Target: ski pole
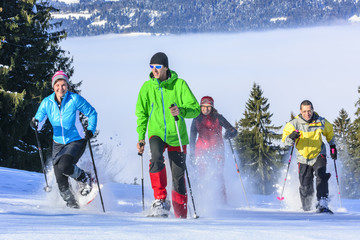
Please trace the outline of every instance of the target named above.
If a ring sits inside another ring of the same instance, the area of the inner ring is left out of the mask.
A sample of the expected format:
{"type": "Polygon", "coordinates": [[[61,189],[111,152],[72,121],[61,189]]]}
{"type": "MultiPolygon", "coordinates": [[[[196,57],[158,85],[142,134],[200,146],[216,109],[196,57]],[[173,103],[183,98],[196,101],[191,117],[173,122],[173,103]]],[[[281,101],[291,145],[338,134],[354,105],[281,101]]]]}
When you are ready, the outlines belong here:
{"type": "Polygon", "coordinates": [[[94,171],[97,183],[98,189],[99,189],[99,193],[101,201],[103,212],[105,212],[105,211],[102,195],[99,182],[96,168],[94,159],[91,145],[90,140],[91,139],[86,140],[88,141],[88,145],[90,152],[90,153],[92,160],[94,171]]]}
{"type": "Polygon", "coordinates": [[[249,204],[246,193],[243,183],[240,172],[237,162],[235,154],[233,148],[230,138],[229,140],[228,138],[230,146],[232,153],[235,163],[236,169],[239,175],[242,187],[244,194],[248,207],[250,207],[249,204]]]}
{"type": "Polygon", "coordinates": [[[37,132],[36,126],[34,129],[38,147],[40,158],[43,172],[45,179],[46,186],[44,187],[44,191],[49,192],[52,190],[50,186],[48,184],[46,172],[45,165],[43,157],[43,154],[41,146],[38,135],[38,130],[37,132]]]}
{"type": "MultiPolygon", "coordinates": [[[[141,165],[141,179],[142,195],[142,208],[144,212],[144,181],[143,166],[143,153],[138,153],[139,157],[140,155],[141,165]]],[[[144,146],[144,143],[140,142],[139,145],[140,147],[144,146]]]]}
{"type": "MultiPolygon", "coordinates": [[[[187,178],[187,183],[188,181],[190,195],[191,197],[194,210],[194,218],[199,218],[199,217],[196,213],[196,209],[194,200],[192,192],[192,190],[189,177],[187,168],[185,160],[184,162],[185,170],[187,178]]],[[[183,147],[182,146],[181,138],[178,126],[178,120],[179,120],[178,116],[174,116],[175,120],[175,122],[178,138],[180,146],[181,151],[182,152],[184,157],[183,147]]],[[[175,106],[176,105],[172,104],[171,107],[175,106]]]]}
{"type": "MultiPolygon", "coordinates": [[[[336,162],[335,158],[334,160],[334,166],[336,177],[337,182],[338,192],[340,203],[340,208],[342,208],[342,205],[340,192],[340,188],[338,176],[336,162]]],[[[333,155],[335,150],[333,149],[332,149],[332,153],[333,155]]]]}
{"type": "Polygon", "coordinates": [[[293,152],[295,144],[295,141],[292,146],[290,156],[288,162],[288,164],[286,174],[284,181],[283,187],[282,189],[281,196],[276,198],[279,200],[282,201],[284,199],[283,195],[285,187],[286,181],[287,181],[287,177],[290,165],[293,152]]]}

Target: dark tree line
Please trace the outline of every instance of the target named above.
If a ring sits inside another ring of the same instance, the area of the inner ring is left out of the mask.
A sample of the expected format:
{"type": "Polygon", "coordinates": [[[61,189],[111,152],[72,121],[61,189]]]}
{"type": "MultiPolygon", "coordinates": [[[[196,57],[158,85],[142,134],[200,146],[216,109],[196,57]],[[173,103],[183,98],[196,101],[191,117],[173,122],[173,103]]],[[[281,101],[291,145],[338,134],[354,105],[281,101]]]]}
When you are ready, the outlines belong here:
{"type": "Polygon", "coordinates": [[[347,22],[350,17],[360,14],[360,2],[355,0],[336,1],[332,0],[305,0],[301,1],[287,0],[262,0],[246,1],[224,0],[185,0],[181,1],[173,0],[141,0],[111,1],[98,0],[94,1],[82,1],[78,4],[66,4],[58,1],[52,3],[64,13],[81,13],[86,12],[92,15],[88,18],[82,17],[75,17],[64,19],[64,27],[71,36],[98,35],[112,33],[144,32],[148,33],[173,34],[208,32],[224,32],[259,31],[280,28],[290,28],[333,24],[341,22],[347,22]],[[99,20],[107,22],[102,26],[91,24],[99,20]],[[287,19],[278,19],[282,17],[287,19]]]}

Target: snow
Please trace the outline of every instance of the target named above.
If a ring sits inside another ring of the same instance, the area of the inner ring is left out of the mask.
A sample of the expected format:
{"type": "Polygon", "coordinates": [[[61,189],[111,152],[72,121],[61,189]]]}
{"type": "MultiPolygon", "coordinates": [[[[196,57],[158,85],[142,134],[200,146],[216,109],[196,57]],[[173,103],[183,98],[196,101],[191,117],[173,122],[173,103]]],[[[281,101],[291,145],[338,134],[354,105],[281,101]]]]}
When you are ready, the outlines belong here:
{"type": "Polygon", "coordinates": [[[360,23],[360,16],[354,15],[350,18],[349,17],[349,22],[354,23],[360,23]]]}
{"type": "MultiPolygon", "coordinates": [[[[282,209],[281,203],[273,196],[262,196],[250,195],[250,209],[239,204],[219,208],[210,215],[198,213],[200,219],[177,219],[172,216],[168,219],[155,219],[145,217],[141,209],[141,186],[109,182],[105,182],[102,190],[106,213],[103,213],[99,198],[85,208],[78,210],[68,209],[60,199],[55,185],[51,192],[47,193],[42,190],[44,183],[43,174],[4,168],[0,168],[0,236],[1,240],[32,239],[110,239],[210,239],[285,239],[355,239],[360,232],[359,228],[360,216],[360,205],[359,200],[353,200],[343,199],[343,203],[350,211],[337,212],[333,215],[324,214],[320,215],[312,212],[291,211],[282,209]]],[[[146,204],[151,201],[150,189],[146,189],[146,204]]]]}
{"type": "Polygon", "coordinates": [[[92,15],[91,13],[85,12],[83,13],[51,13],[51,16],[56,19],[64,19],[77,18],[75,19],[83,18],[87,19],[91,17],[92,15]]]}
{"type": "Polygon", "coordinates": [[[4,68],[8,69],[10,67],[7,65],[0,64],[1,69],[2,68],[4,68]]]}
{"type": "Polygon", "coordinates": [[[148,10],[150,11],[145,11],[149,13],[149,16],[151,19],[149,23],[150,24],[148,25],[153,27],[155,23],[154,20],[156,17],[160,17],[163,14],[167,12],[153,11],[155,10],[148,10]]]}
{"type": "MultiPolygon", "coordinates": [[[[141,186],[109,182],[104,182],[102,190],[106,213],[103,213],[99,198],[85,208],[78,210],[66,208],[59,196],[55,185],[49,193],[43,191],[44,183],[43,174],[12,169],[0,168],[0,236],[1,240],[34,239],[38,240],[45,239],[85,239],[90,240],[105,239],[109,240],[114,239],[217,239],[299,239],[355,239],[360,232],[359,228],[360,216],[360,205],[359,200],[342,199],[349,212],[337,212],[333,215],[324,214],[320,215],[312,212],[291,211],[282,209],[281,203],[273,196],[262,196],[250,195],[250,209],[239,204],[219,208],[210,215],[199,212],[200,218],[177,219],[172,216],[167,219],[156,219],[144,217],[141,207],[141,186]]],[[[149,204],[151,200],[150,190],[146,189],[146,203],[149,204]]]]}
{"type": "Polygon", "coordinates": [[[272,18],[271,17],[270,22],[276,23],[278,21],[286,21],[287,19],[287,17],[278,17],[276,18],[272,18]]]}
{"type": "Polygon", "coordinates": [[[73,4],[80,3],[80,0],[58,0],[59,2],[63,2],[67,4],[73,4]]]}
{"type": "Polygon", "coordinates": [[[97,18],[89,25],[99,26],[103,26],[108,22],[105,20],[100,20],[100,15],[99,17],[95,17],[97,18]]]}

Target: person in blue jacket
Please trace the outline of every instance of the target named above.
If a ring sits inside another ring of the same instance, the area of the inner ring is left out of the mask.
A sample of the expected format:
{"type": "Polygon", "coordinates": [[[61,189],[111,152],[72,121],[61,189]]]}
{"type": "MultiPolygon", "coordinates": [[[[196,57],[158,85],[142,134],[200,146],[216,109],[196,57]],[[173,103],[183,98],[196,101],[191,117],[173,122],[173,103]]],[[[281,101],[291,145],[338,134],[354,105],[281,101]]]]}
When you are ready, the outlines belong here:
{"type": "Polygon", "coordinates": [[[69,91],[69,77],[62,71],[57,71],[52,78],[52,85],[54,92],[43,100],[40,105],[35,116],[30,123],[31,127],[36,128],[41,128],[38,123],[49,119],[53,129],[53,146],[52,150],[53,164],[54,171],[60,194],[63,199],[69,208],[80,208],[69,183],[69,176],[78,182],[81,195],[86,195],[92,190],[91,175],[78,167],[76,164],[84,152],[86,147],[87,140],[91,138],[95,132],[97,123],[97,112],[84,98],[77,94],[69,91]],[[88,126],[85,133],[79,118],[79,111],[88,117],[88,126]]]}

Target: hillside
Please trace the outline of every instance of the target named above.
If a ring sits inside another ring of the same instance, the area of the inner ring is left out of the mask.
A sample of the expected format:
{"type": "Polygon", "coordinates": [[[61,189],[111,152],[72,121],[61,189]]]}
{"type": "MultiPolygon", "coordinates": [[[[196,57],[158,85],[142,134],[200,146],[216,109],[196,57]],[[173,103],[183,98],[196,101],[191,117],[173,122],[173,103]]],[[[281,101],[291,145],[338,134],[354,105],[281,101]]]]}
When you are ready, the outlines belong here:
{"type": "Polygon", "coordinates": [[[283,28],[291,28],[326,25],[359,23],[360,9],[360,2],[356,0],[320,0],[306,0],[302,1],[284,0],[201,0],[185,0],[181,1],[171,0],[143,0],[113,1],[97,0],[63,1],[51,1],[54,7],[59,9],[59,13],[53,12],[53,18],[63,21],[63,26],[70,36],[79,36],[98,35],[112,33],[126,33],[139,32],[155,34],[173,34],[194,33],[260,31],[283,28]]]}

